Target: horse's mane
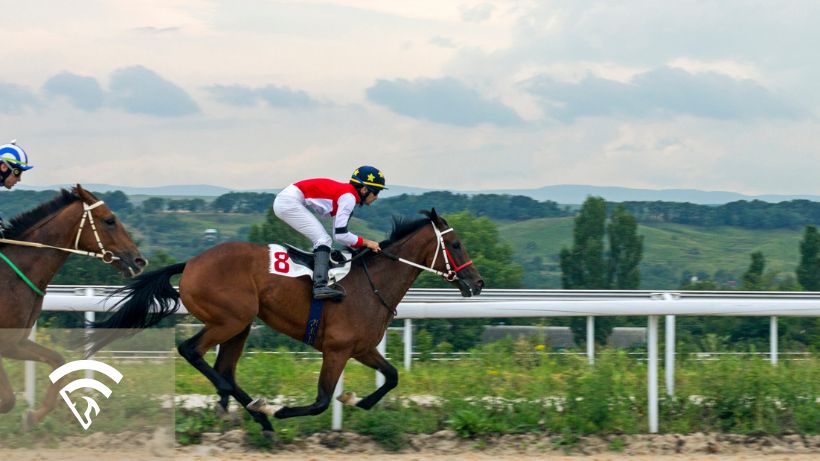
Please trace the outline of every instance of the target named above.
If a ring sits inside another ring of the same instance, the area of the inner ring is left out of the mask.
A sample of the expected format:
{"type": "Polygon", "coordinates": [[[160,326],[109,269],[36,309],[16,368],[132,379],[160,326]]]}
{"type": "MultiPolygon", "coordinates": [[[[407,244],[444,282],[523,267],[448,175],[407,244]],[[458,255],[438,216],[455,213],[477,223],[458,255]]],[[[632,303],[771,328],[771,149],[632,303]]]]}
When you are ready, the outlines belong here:
{"type": "Polygon", "coordinates": [[[31,227],[46,217],[79,200],[80,196],[72,191],[61,189],[60,193],[48,202],[45,202],[30,210],[22,213],[10,220],[10,229],[6,230],[4,234],[5,238],[12,239],[18,239],[24,235],[31,227]]]}
{"type": "MultiPolygon", "coordinates": [[[[418,212],[426,217],[424,218],[414,219],[404,216],[393,216],[393,227],[390,236],[385,240],[379,243],[381,248],[385,248],[393,244],[407,236],[415,232],[426,225],[430,225],[432,216],[430,211],[423,210],[418,212]]],[[[438,217],[437,219],[444,221],[443,218],[438,217]]]]}

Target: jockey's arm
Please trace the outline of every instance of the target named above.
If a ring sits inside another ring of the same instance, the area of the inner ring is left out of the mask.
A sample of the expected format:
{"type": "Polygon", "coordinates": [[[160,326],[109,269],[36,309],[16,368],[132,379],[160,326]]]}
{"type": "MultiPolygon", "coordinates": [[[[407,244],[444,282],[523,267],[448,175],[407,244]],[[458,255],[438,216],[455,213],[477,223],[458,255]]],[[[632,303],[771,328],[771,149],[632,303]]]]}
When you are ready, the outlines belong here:
{"type": "Polygon", "coordinates": [[[337,210],[333,222],[333,239],[346,246],[353,248],[358,248],[362,246],[363,242],[363,238],[352,233],[348,228],[349,221],[356,204],[355,198],[350,194],[344,194],[338,199],[337,210]]]}
{"type": "Polygon", "coordinates": [[[345,194],[339,198],[337,209],[333,224],[333,238],[340,243],[351,248],[356,248],[367,247],[374,251],[380,251],[378,243],[374,241],[353,234],[348,228],[349,221],[356,204],[355,198],[350,194],[345,194]]]}

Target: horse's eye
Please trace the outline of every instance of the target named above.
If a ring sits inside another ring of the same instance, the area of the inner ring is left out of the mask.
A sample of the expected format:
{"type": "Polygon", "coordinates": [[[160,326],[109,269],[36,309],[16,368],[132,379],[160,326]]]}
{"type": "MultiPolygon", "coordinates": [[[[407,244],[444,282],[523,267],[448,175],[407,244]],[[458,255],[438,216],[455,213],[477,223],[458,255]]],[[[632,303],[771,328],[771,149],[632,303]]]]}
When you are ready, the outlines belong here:
{"type": "Polygon", "coordinates": [[[452,245],[453,249],[460,249],[461,246],[460,241],[454,241],[452,245]]]}
{"type": "Polygon", "coordinates": [[[111,217],[109,218],[105,218],[104,221],[107,225],[113,225],[116,223],[116,219],[115,217],[111,217]]]}

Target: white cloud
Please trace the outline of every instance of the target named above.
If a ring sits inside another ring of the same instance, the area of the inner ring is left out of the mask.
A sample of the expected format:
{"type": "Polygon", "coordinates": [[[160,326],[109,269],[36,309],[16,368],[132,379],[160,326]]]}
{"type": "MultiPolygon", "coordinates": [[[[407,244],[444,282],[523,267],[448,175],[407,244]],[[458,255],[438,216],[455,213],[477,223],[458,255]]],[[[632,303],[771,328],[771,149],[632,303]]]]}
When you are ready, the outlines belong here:
{"type": "Polygon", "coordinates": [[[187,182],[239,187],[279,187],[304,176],[346,176],[352,166],[367,163],[380,165],[393,183],[441,188],[528,187],[565,183],[657,187],[684,187],[776,193],[820,193],[812,173],[820,168],[816,114],[820,101],[820,61],[815,60],[820,3],[805,1],[777,4],[728,0],[724,2],[622,2],[571,0],[541,1],[425,0],[417,2],[386,2],[378,0],[319,0],[303,1],[151,0],[135,3],[107,0],[0,2],[15,16],[3,26],[14,46],[0,47],[0,61],[7,63],[0,84],[0,136],[21,139],[38,167],[23,180],[44,184],[76,181],[152,185],[187,182]],[[151,71],[124,77],[116,72],[137,66],[151,71]],[[374,88],[388,89],[393,98],[367,96],[374,88]],[[104,105],[95,104],[96,83],[105,96],[104,105]],[[157,119],[156,111],[188,115],[157,119]],[[120,110],[107,105],[114,91],[120,110]],[[57,75],[72,75],[68,81],[50,80],[57,75]],[[165,169],[144,158],[166,161],[165,169]],[[65,162],[82,154],[83,164],[65,162]]]}

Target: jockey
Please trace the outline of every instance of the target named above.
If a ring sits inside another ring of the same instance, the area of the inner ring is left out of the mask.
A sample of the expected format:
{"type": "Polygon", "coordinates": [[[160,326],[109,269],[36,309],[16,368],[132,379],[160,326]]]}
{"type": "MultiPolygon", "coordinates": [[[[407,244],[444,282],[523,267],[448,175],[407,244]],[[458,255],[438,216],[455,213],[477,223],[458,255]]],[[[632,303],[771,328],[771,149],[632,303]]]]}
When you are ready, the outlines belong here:
{"type": "Polygon", "coordinates": [[[343,245],[354,248],[365,247],[377,252],[381,250],[377,242],[356,235],[349,231],[348,223],[356,205],[370,205],[376,200],[380,191],[386,189],[384,176],[380,170],[371,166],[362,166],[354,171],[348,183],[344,183],[322,178],[304,180],[291,184],[277,194],[273,204],[273,209],[276,216],[309,239],[313,245],[314,256],[313,293],[314,299],[342,298],[345,293],[328,286],[329,255],[331,244],[334,239],[343,245]],[[309,212],[308,207],[323,217],[333,216],[333,239],[328,234],[317,218],[309,212]]]}
{"type": "MultiPolygon", "coordinates": [[[[25,151],[20,147],[16,145],[14,140],[7,144],[0,146],[0,183],[7,189],[11,189],[19,182],[23,171],[30,170],[33,166],[28,164],[28,157],[25,151]]],[[[5,227],[2,216],[0,216],[0,235],[5,227]]]]}
{"type": "Polygon", "coordinates": [[[19,182],[22,172],[30,169],[34,166],[28,164],[28,158],[26,152],[20,147],[16,145],[16,141],[11,141],[10,143],[0,146],[0,180],[5,188],[11,189],[19,182]]]}

